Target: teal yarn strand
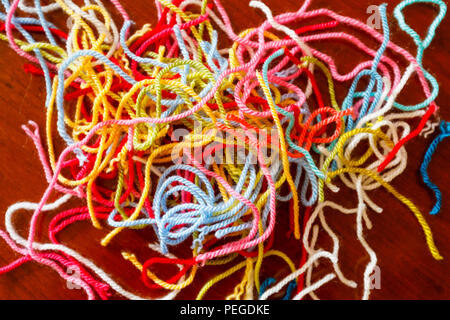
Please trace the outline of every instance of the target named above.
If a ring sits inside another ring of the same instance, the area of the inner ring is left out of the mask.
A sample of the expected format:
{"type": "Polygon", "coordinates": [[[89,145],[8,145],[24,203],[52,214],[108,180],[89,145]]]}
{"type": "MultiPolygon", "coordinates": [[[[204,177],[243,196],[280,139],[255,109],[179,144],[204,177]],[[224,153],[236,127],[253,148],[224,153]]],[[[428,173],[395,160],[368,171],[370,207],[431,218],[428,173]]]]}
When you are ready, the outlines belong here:
{"type": "Polygon", "coordinates": [[[430,83],[433,89],[431,95],[424,102],[414,105],[406,106],[396,102],[394,103],[394,107],[403,111],[414,111],[428,106],[437,97],[439,90],[439,86],[435,78],[428,72],[423,67],[422,61],[425,49],[429,46],[435,36],[435,33],[437,28],[445,16],[447,11],[447,5],[441,0],[404,0],[394,9],[394,15],[401,29],[411,36],[417,46],[416,60],[419,67],[423,72],[425,77],[430,83]],[[439,6],[439,13],[435,18],[429,27],[425,38],[423,41],[418,34],[406,22],[402,10],[406,7],[415,3],[431,3],[439,6]]]}

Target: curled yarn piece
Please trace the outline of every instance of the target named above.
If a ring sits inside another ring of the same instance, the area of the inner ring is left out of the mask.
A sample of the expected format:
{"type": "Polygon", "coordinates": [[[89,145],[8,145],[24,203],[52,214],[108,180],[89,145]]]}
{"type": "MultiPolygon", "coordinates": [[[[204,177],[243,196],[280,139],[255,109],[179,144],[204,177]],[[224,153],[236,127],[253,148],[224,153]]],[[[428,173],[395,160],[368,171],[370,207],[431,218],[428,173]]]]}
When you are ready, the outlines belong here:
{"type": "Polygon", "coordinates": [[[424,159],[422,163],[420,168],[420,172],[422,176],[423,182],[433,191],[435,195],[436,201],[430,213],[432,216],[440,212],[442,201],[442,194],[438,186],[433,183],[430,178],[428,174],[428,167],[432,159],[432,157],[438,146],[444,139],[450,136],[450,122],[441,121],[440,126],[439,124],[440,131],[439,135],[435,137],[433,141],[430,144],[425,154],[424,159]]]}

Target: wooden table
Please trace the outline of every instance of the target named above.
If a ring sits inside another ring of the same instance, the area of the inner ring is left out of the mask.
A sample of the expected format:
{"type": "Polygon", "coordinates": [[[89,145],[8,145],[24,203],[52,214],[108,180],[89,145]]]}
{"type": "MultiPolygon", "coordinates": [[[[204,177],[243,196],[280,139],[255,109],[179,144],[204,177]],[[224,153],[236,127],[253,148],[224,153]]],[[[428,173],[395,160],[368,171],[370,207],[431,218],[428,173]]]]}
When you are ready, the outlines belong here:
{"type": "MultiPolygon", "coordinates": [[[[432,180],[441,188],[443,195],[443,205],[440,215],[429,217],[428,212],[434,203],[433,194],[422,184],[419,169],[424,153],[436,133],[426,138],[419,137],[407,144],[408,158],[408,167],[402,175],[394,180],[393,185],[406,196],[411,198],[424,214],[434,233],[437,245],[445,259],[441,261],[435,261],[428,252],[421,229],[412,213],[389,193],[382,189],[372,192],[372,198],[386,210],[381,214],[369,212],[374,228],[364,232],[367,241],[376,252],[381,273],[381,288],[372,291],[372,299],[450,299],[450,278],[448,274],[450,263],[450,243],[447,238],[450,233],[449,166],[450,151],[447,140],[441,144],[434,156],[429,170],[432,180]]],[[[44,79],[23,72],[24,60],[11,50],[5,42],[0,42],[0,101],[2,108],[0,121],[0,212],[5,212],[8,206],[18,201],[39,201],[46,187],[46,183],[32,142],[20,128],[30,119],[38,123],[42,132],[44,127],[44,79]]],[[[138,231],[127,230],[105,248],[98,243],[108,230],[95,230],[89,222],[80,222],[69,227],[60,236],[61,242],[73,248],[94,261],[121,284],[131,291],[144,295],[151,295],[139,280],[139,272],[120,256],[120,249],[133,250],[142,261],[153,254],[146,244],[156,239],[149,229],[138,231]]],[[[17,269],[0,277],[0,299],[85,299],[83,290],[68,290],[67,285],[53,270],[34,263],[27,263],[17,269]]],[[[355,216],[345,216],[326,210],[328,222],[336,231],[342,243],[340,259],[345,275],[361,284],[358,289],[350,289],[335,281],[318,290],[316,294],[325,299],[359,299],[362,294],[363,272],[369,258],[356,238],[355,216]]],[[[442,23],[432,44],[425,54],[424,65],[436,78],[440,85],[440,92],[436,102],[441,108],[440,113],[441,119],[450,119],[450,113],[448,109],[450,75],[448,66],[450,25],[448,16],[442,23]]],[[[228,0],[224,2],[234,26],[238,31],[259,24],[265,19],[259,10],[248,8],[246,1],[228,0]]],[[[326,7],[344,15],[366,21],[370,15],[367,11],[368,3],[354,0],[340,1],[313,0],[312,8],[326,7]]],[[[297,263],[300,258],[300,243],[284,237],[289,214],[286,209],[280,208],[274,247],[279,248],[289,248],[287,252],[297,263]]],[[[408,22],[423,35],[437,11],[428,5],[418,4],[405,10],[408,22]]],[[[349,47],[343,48],[343,43],[337,41],[332,44],[316,46],[336,57],[339,68],[344,71],[349,70],[362,56],[351,54],[349,47]]],[[[155,10],[152,2],[124,0],[123,4],[138,25],[148,22],[155,22],[155,10]]],[[[394,21],[393,10],[398,1],[390,1],[388,7],[392,39],[414,54],[416,48],[410,38],[401,31],[394,21]]],[[[218,266],[201,269],[194,284],[179,294],[178,298],[194,298],[200,288],[211,276],[221,270],[218,266]]],[[[205,299],[220,299],[230,293],[242,274],[218,284],[206,294],[205,299]]],[[[275,259],[267,260],[263,266],[261,279],[271,276],[279,279],[287,274],[288,270],[283,264],[275,259]]],[[[302,1],[290,0],[265,0],[275,14],[296,10],[302,1]]],[[[402,98],[406,103],[422,101],[423,97],[415,84],[410,84],[402,98]]],[[[0,240],[0,265],[5,265],[18,257],[4,242],[0,240]]],[[[356,207],[356,194],[344,189],[334,197],[345,206],[356,207]]],[[[14,221],[22,235],[26,236],[30,212],[20,212],[14,221]]],[[[349,82],[337,87],[338,103],[343,102],[349,82]]],[[[316,267],[317,276],[325,274],[331,266],[316,267]]],[[[330,246],[330,241],[325,237],[319,237],[319,245],[330,246]]],[[[63,208],[69,208],[83,204],[78,201],[72,201],[63,208]]],[[[39,224],[45,230],[50,214],[39,224]]],[[[163,277],[174,270],[158,270],[163,277]]],[[[178,248],[174,252],[183,256],[185,248],[178,248]]],[[[374,1],[369,3],[377,5],[383,1],[374,1]]],[[[405,68],[405,61],[399,61],[401,66],[405,68]]],[[[37,239],[46,240],[41,234],[37,239]]],[[[59,196],[54,194],[51,200],[59,196]]]]}

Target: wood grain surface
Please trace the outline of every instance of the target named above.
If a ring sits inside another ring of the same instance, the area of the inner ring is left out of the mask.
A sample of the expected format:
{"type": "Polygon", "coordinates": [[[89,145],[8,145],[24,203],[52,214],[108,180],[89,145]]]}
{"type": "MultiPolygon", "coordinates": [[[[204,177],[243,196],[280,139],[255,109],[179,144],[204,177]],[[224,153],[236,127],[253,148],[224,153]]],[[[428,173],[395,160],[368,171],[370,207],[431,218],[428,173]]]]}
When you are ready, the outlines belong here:
{"type": "MultiPolygon", "coordinates": [[[[429,253],[420,227],[410,210],[382,188],[371,193],[371,198],[385,209],[383,213],[368,212],[374,228],[364,232],[367,241],[377,254],[381,277],[381,288],[372,291],[371,299],[450,299],[450,240],[450,218],[449,141],[442,142],[435,154],[429,169],[430,177],[441,188],[443,195],[443,207],[439,215],[431,217],[428,213],[434,203],[434,197],[421,181],[419,169],[424,153],[436,133],[426,138],[419,137],[405,146],[408,152],[408,167],[392,184],[406,196],[410,197],[424,214],[434,234],[436,243],[444,257],[444,261],[435,261],[429,253]]],[[[11,204],[20,201],[39,201],[46,187],[46,182],[33,144],[20,127],[31,119],[36,121],[43,132],[45,112],[44,107],[45,91],[43,78],[33,76],[22,71],[25,60],[17,55],[5,42],[0,42],[0,213],[0,226],[4,230],[4,213],[11,204]]],[[[156,240],[150,228],[138,231],[126,230],[105,249],[99,242],[109,229],[97,230],[88,222],[79,222],[68,227],[59,237],[62,243],[73,248],[96,263],[128,290],[148,297],[162,295],[164,291],[150,291],[139,281],[140,273],[128,262],[121,258],[120,249],[133,250],[141,261],[155,254],[148,247],[148,243],[156,240]]],[[[49,268],[30,261],[10,273],[0,275],[0,299],[86,299],[83,290],[68,289],[66,282],[49,268]]],[[[341,242],[340,262],[345,275],[361,284],[355,289],[350,289],[335,281],[318,290],[317,294],[324,299],[359,299],[362,295],[363,271],[370,258],[356,239],[355,217],[342,215],[325,209],[328,222],[338,235],[341,242]]],[[[449,50],[450,19],[446,17],[437,32],[436,37],[425,53],[424,66],[440,83],[440,92],[436,101],[440,108],[440,119],[450,119],[448,102],[450,85],[449,50]]],[[[248,7],[247,0],[223,0],[235,29],[239,31],[260,24],[265,18],[260,11],[248,7]]],[[[339,13],[365,21],[369,18],[367,7],[383,3],[375,0],[368,2],[356,0],[337,1],[313,0],[312,8],[326,7],[339,13]]],[[[312,45],[335,57],[341,72],[349,71],[364,57],[345,43],[338,41],[329,41],[325,44],[317,42],[312,45]]],[[[301,248],[299,242],[286,237],[289,211],[281,206],[278,215],[274,247],[283,249],[297,264],[300,259],[301,248]]],[[[423,36],[437,11],[435,7],[418,3],[406,9],[407,22],[423,36]]],[[[123,0],[122,3],[139,27],[148,22],[155,23],[155,9],[152,1],[123,0]]],[[[388,12],[393,40],[413,54],[416,49],[411,39],[399,29],[393,16],[393,10],[400,1],[388,1],[388,12]]],[[[193,284],[178,295],[179,299],[191,299],[211,276],[218,273],[223,267],[204,267],[198,274],[193,284]]],[[[238,272],[235,277],[218,284],[207,293],[204,299],[222,299],[232,291],[242,275],[238,272]]],[[[263,265],[261,279],[271,276],[279,279],[290,272],[284,264],[273,258],[268,258],[263,265]]],[[[275,14],[298,9],[302,2],[298,0],[265,0],[275,14]]],[[[330,196],[344,206],[355,207],[357,202],[356,194],[343,187],[340,192],[330,196]]],[[[406,103],[423,101],[423,96],[417,84],[412,81],[400,98],[406,103]]],[[[14,222],[22,235],[26,237],[31,213],[23,211],[17,214],[14,222]]],[[[0,240],[0,267],[19,257],[4,242],[0,240]]],[[[337,85],[338,102],[342,103],[350,82],[337,85]]],[[[324,276],[331,266],[324,263],[316,268],[316,277],[324,276]]],[[[44,231],[50,219],[56,212],[47,214],[38,225],[44,231]]],[[[176,269],[162,268],[157,273],[163,277],[173,274],[176,269]]],[[[189,253],[187,247],[178,247],[173,253],[187,257],[189,253]]],[[[331,246],[328,237],[319,237],[319,244],[325,247],[331,246]]],[[[83,205],[81,201],[73,200],[62,209],[83,205]]],[[[63,20],[62,13],[54,13],[51,19],[63,20]]],[[[404,69],[406,62],[394,56],[397,63],[404,69]]],[[[37,239],[44,241],[47,237],[41,232],[37,239]]],[[[374,48],[375,42],[363,39],[374,48]]],[[[323,81],[319,81],[321,88],[326,91],[323,81]]],[[[53,193],[51,201],[60,196],[53,193]]],[[[219,45],[223,47],[230,44],[225,42],[219,45]]],[[[114,294],[113,299],[122,298],[114,294]]]]}

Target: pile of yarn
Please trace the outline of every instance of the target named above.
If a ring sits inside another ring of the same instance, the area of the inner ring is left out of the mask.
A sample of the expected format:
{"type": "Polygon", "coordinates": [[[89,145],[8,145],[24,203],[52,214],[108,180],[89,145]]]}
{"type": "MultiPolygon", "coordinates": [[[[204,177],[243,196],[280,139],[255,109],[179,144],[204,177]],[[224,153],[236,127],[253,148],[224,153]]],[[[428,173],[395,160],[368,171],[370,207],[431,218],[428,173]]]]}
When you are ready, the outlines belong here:
{"type": "Polygon", "coordinates": [[[220,0],[156,0],[157,24],[137,26],[118,1],[85,0],[83,6],[69,0],[55,0],[46,6],[39,1],[2,0],[3,10],[0,38],[27,60],[26,71],[42,77],[46,87],[45,111],[46,116],[45,143],[33,121],[23,128],[35,144],[48,184],[40,203],[16,203],[5,214],[6,232],[0,230],[0,236],[22,257],[0,269],[3,274],[31,260],[52,268],[63,278],[81,287],[90,299],[107,299],[114,292],[132,300],[142,298],[119,284],[95,263],[58,240],[58,234],[71,224],[86,220],[105,232],[101,245],[107,246],[126,229],[148,229],[158,240],[150,245],[155,254],[141,263],[132,252],[124,249],[121,255],[139,269],[143,283],[151,290],[165,289],[169,292],[161,298],[170,299],[196,281],[196,272],[211,265],[227,265],[230,269],[211,278],[198,293],[199,300],[216,283],[245,269],[242,279],[232,292],[226,292],[226,299],[267,299],[286,287],[285,299],[318,298],[314,291],[334,279],[354,289],[358,284],[345,276],[339,262],[340,240],[325,219],[324,208],[356,217],[357,237],[371,259],[364,270],[363,299],[370,298],[370,276],[377,264],[377,256],[365,240],[363,230],[372,226],[367,212],[384,210],[370,197],[371,191],[383,187],[406,205],[416,217],[431,255],[442,260],[426,220],[417,207],[390,184],[407,166],[406,142],[417,136],[428,122],[428,127],[437,127],[430,120],[438,110],[435,100],[439,87],[437,81],[422,65],[422,58],[446,12],[446,6],[442,0],[419,1],[405,0],[395,7],[393,20],[388,22],[386,5],[379,6],[380,32],[362,22],[326,9],[309,9],[311,0],[306,0],[297,11],[274,16],[264,2],[250,1],[251,10],[260,10],[267,20],[260,25],[237,33],[220,0]],[[368,58],[343,75],[331,56],[317,49],[315,44],[341,40],[368,58]],[[423,40],[405,21],[403,8],[416,2],[431,2],[439,12],[423,40]],[[300,266],[291,260],[289,251],[272,248],[274,231],[282,223],[288,223],[303,252],[300,266]],[[263,261],[272,255],[286,261],[292,273],[282,279],[259,279],[263,261]],[[412,76],[417,76],[423,89],[423,101],[413,105],[400,104],[398,97],[412,76]],[[395,23],[411,36],[418,47],[413,55],[390,40],[390,25],[395,23]],[[85,205],[55,214],[47,230],[40,230],[38,222],[44,214],[49,214],[71,198],[80,198],[85,205]],[[353,189],[357,197],[356,207],[346,208],[328,199],[327,193],[339,192],[340,188],[353,189]],[[32,211],[27,239],[21,237],[12,222],[14,214],[22,209],[32,211]],[[177,265],[180,271],[169,279],[161,279],[154,270],[160,264],[177,265]],[[318,260],[332,265],[332,271],[318,280],[313,276],[318,260]],[[319,232],[328,234],[334,245],[328,250],[315,246],[319,232]],[[336,101],[335,86],[338,82],[348,89],[344,101],[336,101]],[[378,45],[373,49],[362,39],[341,30],[356,30],[378,45]],[[174,256],[172,248],[183,245],[190,249],[181,257],[174,256]],[[388,52],[401,56],[409,66],[403,70],[388,52]],[[48,232],[49,243],[36,242],[37,235],[48,232]],[[55,146],[61,138],[66,143],[62,152],[55,152],[55,146]],[[54,204],[47,201],[53,192],[63,194],[54,204]],[[316,76],[327,79],[327,89],[317,83],[316,76]],[[80,270],[78,278],[66,271],[69,267],[80,270]],[[290,209],[289,215],[279,209],[283,201],[290,209]],[[59,28],[57,18],[67,18],[67,24],[59,28]],[[327,22],[313,23],[318,18],[327,22]]]}

